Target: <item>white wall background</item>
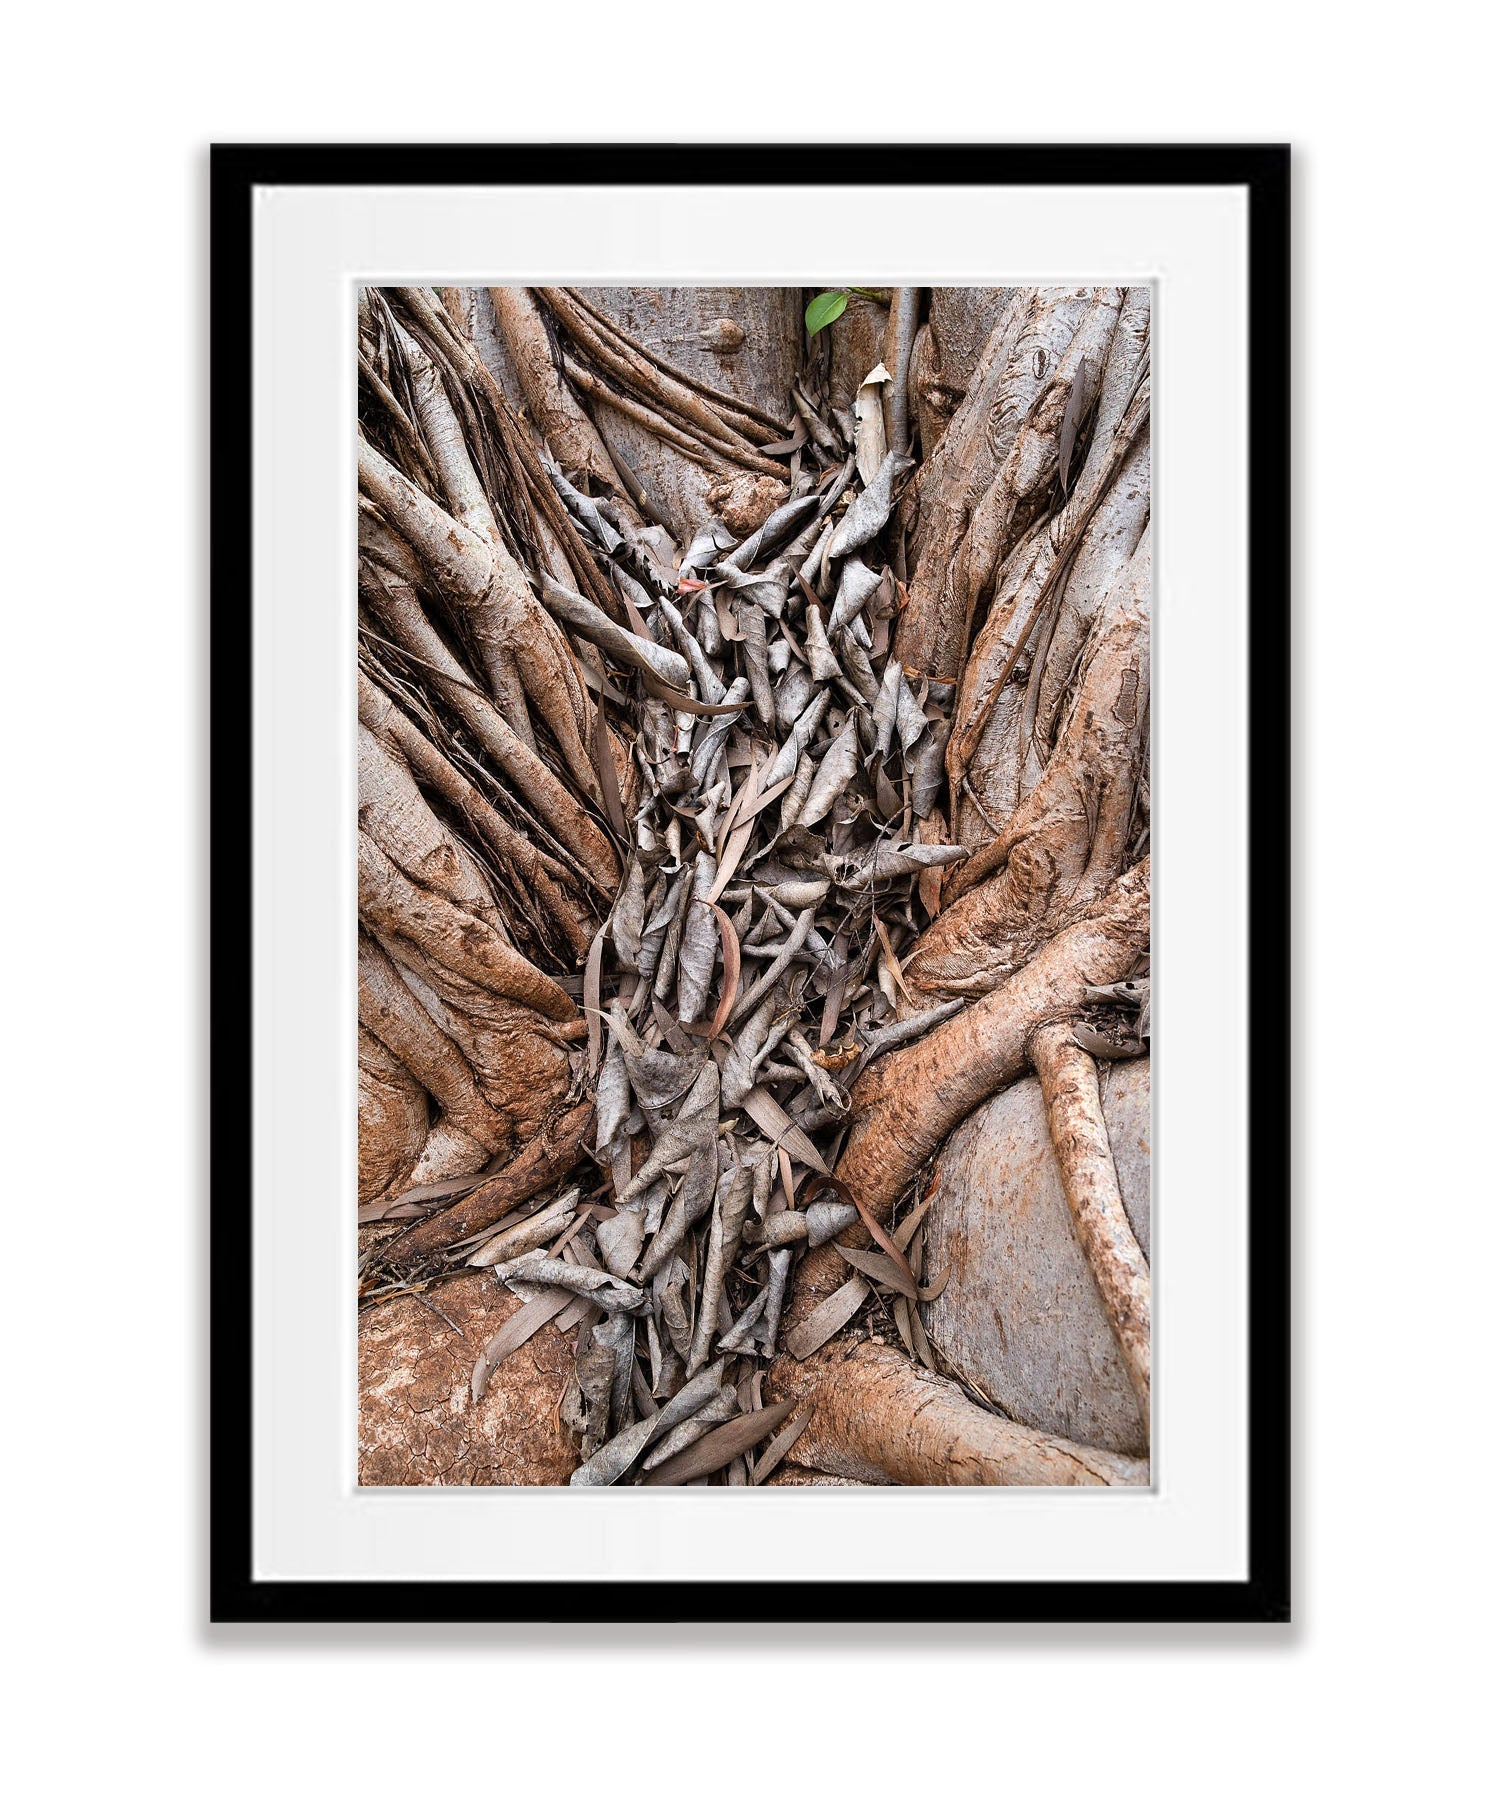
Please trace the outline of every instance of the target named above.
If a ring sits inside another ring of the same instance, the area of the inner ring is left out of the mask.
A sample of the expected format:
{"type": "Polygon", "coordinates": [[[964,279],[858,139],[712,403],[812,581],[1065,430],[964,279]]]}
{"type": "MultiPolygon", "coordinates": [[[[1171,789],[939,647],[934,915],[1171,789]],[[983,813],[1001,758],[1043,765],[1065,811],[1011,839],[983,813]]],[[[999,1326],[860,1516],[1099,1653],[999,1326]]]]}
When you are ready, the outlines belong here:
{"type": "Polygon", "coordinates": [[[4,573],[5,759],[10,850],[5,1112],[13,1145],[5,1318],[11,1746],[35,1759],[18,1792],[70,1795],[108,1786],[172,1796],[708,1785],[791,1792],[1097,1789],[1149,1796],[1456,1792],[1478,1773],[1494,1591],[1493,683],[1496,581],[1486,550],[1496,487],[1492,107],[1480,11],[1439,2],[1401,16],[1312,4],[946,9],[951,38],[932,44],[912,8],[570,8],[268,4],[27,9],[8,30],[4,573]],[[1289,1630],[709,1631],[225,1631],[203,1625],[202,1306],[204,1227],[205,145],[212,139],[708,138],[1291,139],[1297,150],[1299,816],[1297,1615],[1289,1630]],[[627,1745],[596,1770],[584,1743],[627,1745]],[[661,1702],[676,1709],[669,1733],[644,1723],[661,1702]]]}

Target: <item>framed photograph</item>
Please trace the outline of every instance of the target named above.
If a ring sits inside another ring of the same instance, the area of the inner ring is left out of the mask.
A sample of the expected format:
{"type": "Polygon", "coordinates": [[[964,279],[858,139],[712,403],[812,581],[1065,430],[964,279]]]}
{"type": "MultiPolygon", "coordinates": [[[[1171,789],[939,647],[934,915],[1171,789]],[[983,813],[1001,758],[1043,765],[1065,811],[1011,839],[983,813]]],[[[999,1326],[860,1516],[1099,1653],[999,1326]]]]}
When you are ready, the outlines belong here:
{"type": "Polygon", "coordinates": [[[544,146],[216,147],[212,175],[213,934],[212,1609],[214,1620],[1285,1620],[1290,1616],[1288,1272],[1288,155],[1284,147],[544,146]]]}

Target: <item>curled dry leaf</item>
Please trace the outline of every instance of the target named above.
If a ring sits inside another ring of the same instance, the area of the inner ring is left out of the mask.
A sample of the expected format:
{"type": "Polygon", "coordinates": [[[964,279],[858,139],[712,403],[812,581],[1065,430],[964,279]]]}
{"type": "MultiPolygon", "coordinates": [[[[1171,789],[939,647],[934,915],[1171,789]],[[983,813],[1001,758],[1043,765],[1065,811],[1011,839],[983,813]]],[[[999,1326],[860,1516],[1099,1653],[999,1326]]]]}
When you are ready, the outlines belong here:
{"type": "Polygon", "coordinates": [[[839,1244],[839,1254],[846,1262],[876,1283],[892,1288],[913,1302],[919,1298],[919,1291],[908,1270],[884,1253],[863,1251],[839,1244]]]}
{"type": "Polygon", "coordinates": [[[724,975],[722,992],[707,1034],[711,1038],[717,1038],[724,1028],[735,1002],[741,966],[740,946],[738,937],[728,916],[716,903],[709,906],[719,927],[724,975]]]}
{"type": "Polygon", "coordinates": [[[816,1307],[801,1325],[787,1335],[786,1346],[788,1353],[799,1361],[811,1356],[848,1323],[870,1295],[870,1289],[864,1278],[856,1274],[816,1307]]]}
{"type": "Polygon", "coordinates": [[[918,1298],[916,1284],[904,1250],[889,1236],[857,1194],[835,1174],[818,1175],[808,1185],[808,1195],[831,1188],[845,1203],[854,1207],[862,1223],[876,1243],[886,1254],[898,1272],[895,1285],[912,1299],[918,1298]]]}
{"type": "Polygon", "coordinates": [[[794,1409],[794,1402],[782,1402],[734,1419],[710,1432],[697,1443],[659,1466],[643,1479],[643,1485],[669,1485],[680,1484],[717,1471],[770,1434],[787,1419],[794,1409]]]}

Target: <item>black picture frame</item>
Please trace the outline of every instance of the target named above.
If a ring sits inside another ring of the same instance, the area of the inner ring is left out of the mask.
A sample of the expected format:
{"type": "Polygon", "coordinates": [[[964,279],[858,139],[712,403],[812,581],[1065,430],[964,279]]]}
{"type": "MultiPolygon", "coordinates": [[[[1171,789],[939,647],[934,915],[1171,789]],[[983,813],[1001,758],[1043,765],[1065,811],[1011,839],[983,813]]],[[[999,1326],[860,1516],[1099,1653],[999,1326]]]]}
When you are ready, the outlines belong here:
{"type": "Polygon", "coordinates": [[[218,145],[211,151],[211,879],[211,928],[210,1618],[213,1623],[590,1621],[618,1616],[621,1585],[628,1585],[634,1616],[655,1621],[782,1620],[941,1622],[1283,1622],[1291,1617],[1290,1470],[1290,835],[1290,151],[1286,145],[703,146],[641,145],[218,145]],[[251,567],[244,523],[251,486],[252,199],[258,186],[645,184],[801,184],[827,181],[835,168],[841,184],[1238,186],[1248,194],[1249,429],[1250,755],[1250,1096],[1248,1575],[1244,1581],[574,1582],[261,1580],[252,1571],[251,1177],[248,1120],[252,1065],[243,1001],[249,978],[251,761],[244,723],[251,714],[251,567]]]}

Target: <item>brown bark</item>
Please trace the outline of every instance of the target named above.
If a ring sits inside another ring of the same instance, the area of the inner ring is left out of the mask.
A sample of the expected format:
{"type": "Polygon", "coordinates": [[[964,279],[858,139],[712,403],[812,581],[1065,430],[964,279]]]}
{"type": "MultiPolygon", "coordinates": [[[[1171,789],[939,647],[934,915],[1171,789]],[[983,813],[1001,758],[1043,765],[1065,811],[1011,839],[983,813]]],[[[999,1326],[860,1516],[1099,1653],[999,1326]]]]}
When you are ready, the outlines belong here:
{"type": "Polygon", "coordinates": [[[1041,1026],[1030,1039],[1030,1054],[1042,1086],[1050,1128],[1076,1233],[1096,1282],[1138,1400],[1143,1420],[1149,1427],[1151,1379],[1151,1275],[1126,1213],[1102,1107],[1096,1064],[1077,1044],[1066,1020],[1041,1026]]]}
{"type": "Polygon", "coordinates": [[[1150,1478],[1145,1462],[1077,1444],[1018,1425],[971,1402],[955,1384],[918,1367],[893,1347],[862,1344],[852,1349],[835,1341],[803,1363],[784,1355],[769,1370],[765,1392],[777,1400],[813,1399],[813,1416],[797,1447],[801,1463],[859,1482],[890,1480],[906,1485],[1144,1485],[1150,1478]]]}
{"type": "MultiPolygon", "coordinates": [[[[498,444],[538,528],[538,536],[558,545],[582,590],[616,617],[620,607],[610,583],[601,575],[551,487],[530,438],[520,423],[513,402],[473,341],[464,337],[419,287],[396,290],[415,322],[426,332],[429,349],[438,344],[456,376],[472,383],[479,405],[494,430],[498,444]]],[[[514,382],[514,371],[506,354],[502,359],[514,382]]]]}
{"type": "Polygon", "coordinates": [[[1037,785],[1013,811],[1001,832],[956,871],[945,892],[945,908],[915,950],[906,971],[911,986],[930,992],[980,994],[1005,982],[1067,911],[1088,903],[1117,875],[1125,861],[1138,781],[1144,763],[1149,685],[1149,541],[1143,538],[1125,574],[1112,590],[1098,618],[1070,720],[1037,785]]]}
{"type": "Polygon", "coordinates": [[[362,1026],[359,1032],[358,1069],[359,1089],[358,1196],[361,1203],[372,1200],[407,1177],[423,1152],[429,1129],[427,1094],[420,1082],[382,1042],[362,1026]]]}
{"type": "Polygon", "coordinates": [[[1123,875],[1102,899],[1054,937],[1019,974],[926,1037],[879,1060],[856,1085],[853,1096],[858,1115],[839,1166],[840,1176],[883,1222],[897,1198],[949,1131],[983,1099],[1025,1072],[1030,1032],[1046,1019],[1076,1011],[1083,1004],[1085,987],[1127,978],[1148,944],[1150,916],[1150,859],[1123,875]]]}
{"type": "MultiPolygon", "coordinates": [[[[599,798],[597,777],[586,744],[593,725],[593,709],[567,640],[532,594],[518,566],[498,538],[492,544],[445,513],[368,446],[360,446],[361,489],[408,540],[445,596],[468,616],[498,703],[511,702],[510,723],[527,718],[521,691],[551,732],[572,781],[589,798],[599,798]]],[[[528,721],[521,736],[531,737],[528,721]]]]}
{"type": "Polygon", "coordinates": [[[920,479],[915,572],[898,636],[898,651],[908,668],[950,683],[958,678],[966,658],[976,606],[991,591],[1000,563],[1037,510],[1056,472],[1058,440],[1076,375],[1081,377],[1083,409],[1092,406],[1124,295],[1124,289],[1018,290],[990,339],[964,401],[920,479]]]}
{"type": "Polygon", "coordinates": [[[619,489],[619,480],[602,440],[560,373],[553,357],[551,342],[530,289],[519,287],[489,287],[496,317],[534,423],[564,469],[587,477],[607,493],[619,489]]]}
{"type": "Polygon", "coordinates": [[[510,943],[503,913],[487,877],[468,850],[431,812],[403,758],[361,724],[359,731],[359,907],[364,924],[387,941],[401,946],[396,957],[449,997],[449,1002],[481,1020],[501,1018],[505,1001],[538,1015],[537,1030],[571,1023],[579,1017],[570,997],[510,943]]]}
{"type": "Polygon", "coordinates": [[[571,998],[509,943],[500,909],[481,868],[429,809],[404,761],[363,725],[359,726],[359,913],[368,937],[361,947],[361,1007],[365,1027],[420,1076],[445,1109],[412,1173],[413,1181],[432,1180],[481,1166],[490,1153],[529,1133],[566,1092],[571,1076],[566,1043],[582,1024],[571,998]]]}
{"type": "Polygon", "coordinates": [[[578,1016],[570,997],[508,942],[500,911],[478,868],[426,805],[406,765],[361,725],[360,730],[360,771],[359,898],[362,917],[379,933],[408,939],[428,962],[460,975],[496,996],[525,1005],[549,1019],[565,1022],[578,1016]]]}
{"type": "Polygon", "coordinates": [[[594,1126],[594,1103],[586,1099],[544,1123],[514,1159],[505,1168],[448,1209],[435,1215],[401,1238],[398,1249],[403,1260],[415,1260],[432,1255],[492,1225],[574,1168],[583,1156],[586,1141],[594,1126]]]}
{"type": "Polygon", "coordinates": [[[507,1121],[491,1107],[461,1049],[431,1018],[378,941],[365,931],[359,938],[359,1014],[361,1025],[418,1078],[440,1106],[447,1121],[492,1153],[504,1149],[511,1138],[507,1121]]]}
{"type": "Polygon", "coordinates": [[[946,761],[950,782],[959,801],[957,820],[963,842],[983,843],[968,809],[1006,821],[1040,778],[1055,743],[1061,713],[1075,690],[1078,655],[1115,584],[1122,581],[1147,527],[1150,501],[1149,421],[1150,393],[1135,333],[1121,326],[1107,367],[1092,448],[1064,506],[1025,535],[999,575],[995,597],[960,677],[946,761]],[[1137,382],[1121,417],[1113,418],[1114,390],[1133,379],[1137,382]]]}
{"type": "Polygon", "coordinates": [[[567,869],[537,850],[527,837],[507,823],[463,774],[431,744],[394,702],[361,672],[359,684],[359,720],[405,761],[412,773],[475,826],[512,879],[520,902],[533,897],[549,920],[560,930],[576,958],[584,955],[593,932],[593,920],[573,890],[567,869]]]}
{"type": "Polygon", "coordinates": [[[580,294],[560,287],[537,290],[569,333],[606,372],[633,389],[648,405],[657,404],[686,432],[723,458],[777,479],[785,479],[784,467],[757,453],[755,442],[698,389],[679,379],[658,360],[643,355],[629,337],[611,324],[580,294]]]}
{"type": "Polygon", "coordinates": [[[931,460],[953,415],[963,401],[991,333],[1016,290],[1003,288],[934,288],[928,292],[928,318],[915,338],[908,392],[922,459],[931,460]]]}
{"type": "Polygon", "coordinates": [[[364,586],[365,594],[394,641],[440,679],[442,696],[478,739],[497,769],[535,809],[559,843],[576,857],[580,871],[595,889],[612,896],[619,874],[618,860],[606,834],[588,815],[581,803],[544,761],[517,736],[487,696],[472,682],[424,615],[413,589],[394,581],[380,578],[364,586]]]}
{"type": "MultiPolygon", "coordinates": [[[[880,1059],[853,1087],[855,1121],[836,1173],[883,1225],[897,1202],[958,1123],[991,1094],[1020,1077],[1029,1067],[1028,1041],[1039,1024],[1080,1009],[1086,987],[1127,977],[1149,941],[1149,859],[1122,877],[1102,901],[1055,936],[1021,973],[927,1036],[880,1059]]],[[[786,1318],[791,1329],[842,1284],[849,1272],[833,1243],[809,1252],[797,1269],[786,1318]]],[[[850,1246],[869,1241],[862,1226],[852,1226],[840,1238],[850,1246]]]]}
{"type": "Polygon", "coordinates": [[[851,412],[860,385],[882,359],[889,309],[887,305],[866,296],[854,294],[849,296],[845,311],[827,332],[829,344],[829,395],[832,406],[845,413],[851,412]]]}
{"type": "MultiPolygon", "coordinates": [[[[789,417],[789,393],[798,365],[803,335],[799,294],[792,290],[707,288],[687,290],[604,288],[572,290],[574,309],[604,313],[636,343],[663,354],[674,365],[677,382],[698,381],[745,409],[736,420],[746,441],[765,442],[765,435],[757,435],[754,412],[789,417]],[[732,318],[745,332],[742,347],[725,357],[697,335],[705,319],[732,318]]],[[[714,515],[709,490],[744,467],[737,463],[703,467],[615,408],[596,404],[591,410],[595,424],[616,462],[633,470],[653,516],[667,520],[674,536],[683,545],[714,515]]],[[[785,435],[790,426],[765,426],[772,437],[785,435]]]]}
{"type": "Polygon", "coordinates": [[[909,393],[912,352],[917,333],[922,289],[904,285],[893,291],[889,312],[883,360],[891,376],[883,391],[886,442],[889,449],[900,457],[908,454],[911,439],[909,393]]]}
{"type": "Polygon", "coordinates": [[[965,395],[993,330],[1000,321],[1016,290],[1008,287],[937,287],[930,290],[928,316],[933,338],[934,361],[944,387],[960,399],[965,395]]]}

